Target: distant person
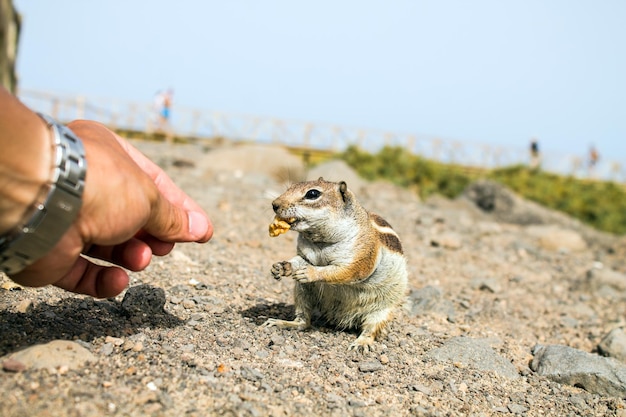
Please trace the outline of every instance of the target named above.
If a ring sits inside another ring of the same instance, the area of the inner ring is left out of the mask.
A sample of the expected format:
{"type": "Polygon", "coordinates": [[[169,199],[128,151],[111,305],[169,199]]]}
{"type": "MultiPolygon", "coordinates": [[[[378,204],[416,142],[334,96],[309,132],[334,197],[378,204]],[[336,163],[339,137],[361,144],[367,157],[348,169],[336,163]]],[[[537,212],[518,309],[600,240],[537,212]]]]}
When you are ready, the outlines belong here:
{"type": "Polygon", "coordinates": [[[167,90],[164,94],[163,99],[163,103],[161,113],[161,118],[164,126],[168,126],[171,115],[171,109],[173,97],[173,90],[167,90]]]}
{"type": "Polygon", "coordinates": [[[537,139],[533,138],[531,141],[530,146],[530,167],[533,171],[539,168],[541,163],[541,159],[540,155],[539,146],[537,139]]]}
{"type": "Polygon", "coordinates": [[[156,113],[157,121],[157,130],[162,131],[166,130],[169,126],[169,122],[171,114],[171,110],[173,94],[173,90],[169,90],[165,91],[158,91],[155,96],[154,101],[154,109],[156,113]]]}
{"type": "Polygon", "coordinates": [[[593,176],[593,171],[594,172],[600,157],[598,152],[595,146],[591,145],[589,152],[588,168],[590,177],[592,174],[593,176]]]}

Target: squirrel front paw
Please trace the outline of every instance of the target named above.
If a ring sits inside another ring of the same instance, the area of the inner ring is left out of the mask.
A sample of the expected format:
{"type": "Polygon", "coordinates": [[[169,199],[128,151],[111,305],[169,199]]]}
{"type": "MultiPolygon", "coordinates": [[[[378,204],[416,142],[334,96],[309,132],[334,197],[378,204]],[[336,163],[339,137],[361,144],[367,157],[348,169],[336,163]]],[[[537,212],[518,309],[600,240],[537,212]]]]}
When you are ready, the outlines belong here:
{"type": "Polygon", "coordinates": [[[308,283],[313,281],[313,280],[309,271],[310,270],[306,266],[293,270],[291,274],[294,280],[300,283],[308,283]]]}
{"type": "Polygon", "coordinates": [[[277,280],[279,280],[284,277],[291,277],[293,272],[292,266],[289,261],[281,261],[283,262],[278,262],[273,265],[271,271],[272,276],[277,280]]]}

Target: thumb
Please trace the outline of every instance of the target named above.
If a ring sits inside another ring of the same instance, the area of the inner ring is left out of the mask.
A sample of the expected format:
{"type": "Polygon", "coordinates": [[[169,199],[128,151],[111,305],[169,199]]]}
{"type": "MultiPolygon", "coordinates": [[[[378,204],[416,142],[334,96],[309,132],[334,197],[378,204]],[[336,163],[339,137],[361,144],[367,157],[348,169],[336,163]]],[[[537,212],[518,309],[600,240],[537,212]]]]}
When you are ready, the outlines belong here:
{"type": "Polygon", "coordinates": [[[153,206],[149,217],[143,229],[151,235],[161,240],[169,242],[205,242],[209,240],[213,233],[213,227],[206,214],[201,211],[193,210],[186,210],[173,204],[160,193],[157,193],[157,198],[153,206]]]}

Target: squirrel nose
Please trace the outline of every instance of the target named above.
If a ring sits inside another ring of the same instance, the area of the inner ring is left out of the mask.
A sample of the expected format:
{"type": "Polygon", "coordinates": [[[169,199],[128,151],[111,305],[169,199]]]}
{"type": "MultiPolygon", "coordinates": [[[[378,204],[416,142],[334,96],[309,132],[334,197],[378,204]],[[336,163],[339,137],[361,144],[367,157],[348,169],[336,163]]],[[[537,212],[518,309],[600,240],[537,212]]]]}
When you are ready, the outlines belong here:
{"type": "Polygon", "coordinates": [[[277,212],[278,208],[279,210],[279,205],[275,202],[273,202],[272,205],[274,212],[277,212]]]}

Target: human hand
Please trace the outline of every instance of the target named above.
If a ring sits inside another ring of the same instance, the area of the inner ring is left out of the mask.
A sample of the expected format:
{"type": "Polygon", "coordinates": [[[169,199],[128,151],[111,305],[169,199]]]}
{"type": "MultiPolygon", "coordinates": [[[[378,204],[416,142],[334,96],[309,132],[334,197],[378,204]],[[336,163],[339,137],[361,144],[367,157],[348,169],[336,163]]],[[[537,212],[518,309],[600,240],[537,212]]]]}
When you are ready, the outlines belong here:
{"type": "Polygon", "coordinates": [[[51,284],[70,291],[102,298],[115,296],[125,289],[129,281],[128,273],[119,266],[132,271],[144,270],[149,264],[153,255],[164,256],[172,250],[175,242],[207,242],[212,236],[213,228],[209,218],[198,205],[172,182],[165,172],[126,141],[99,123],[86,121],[74,121],[67,126],[82,139],[87,159],[87,173],[83,197],[83,205],[75,221],[51,252],[11,278],[19,283],[30,286],[42,286],[51,284]],[[94,263],[80,254],[107,261],[118,266],[106,266],[94,263]]]}

